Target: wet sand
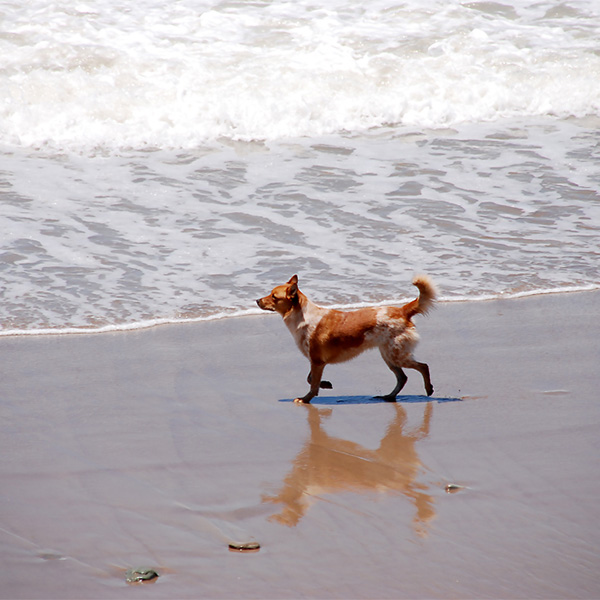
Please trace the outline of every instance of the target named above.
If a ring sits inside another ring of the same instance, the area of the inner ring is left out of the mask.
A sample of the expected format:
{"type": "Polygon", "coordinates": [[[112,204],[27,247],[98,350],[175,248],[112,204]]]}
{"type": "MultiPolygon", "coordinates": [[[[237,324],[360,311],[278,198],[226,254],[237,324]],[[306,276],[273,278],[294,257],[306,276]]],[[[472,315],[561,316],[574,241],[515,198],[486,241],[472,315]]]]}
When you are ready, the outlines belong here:
{"type": "Polygon", "coordinates": [[[397,404],[378,402],[370,395],[390,392],[395,379],[374,351],[350,363],[325,369],[334,386],[308,406],[294,405],[289,399],[305,392],[308,367],[277,314],[167,327],[128,333],[0,339],[0,437],[2,490],[0,496],[0,598],[56,599],[121,598],[600,598],[600,397],[600,292],[588,292],[489,302],[441,304],[429,317],[416,320],[422,339],[416,357],[429,363],[436,395],[425,399],[420,376],[414,371],[397,404]],[[124,573],[135,566],[152,566],[161,576],[153,583],[128,585],[124,573]],[[231,552],[229,541],[260,542],[258,553],[231,552]],[[448,484],[461,486],[451,494],[445,490],[448,484]]]}

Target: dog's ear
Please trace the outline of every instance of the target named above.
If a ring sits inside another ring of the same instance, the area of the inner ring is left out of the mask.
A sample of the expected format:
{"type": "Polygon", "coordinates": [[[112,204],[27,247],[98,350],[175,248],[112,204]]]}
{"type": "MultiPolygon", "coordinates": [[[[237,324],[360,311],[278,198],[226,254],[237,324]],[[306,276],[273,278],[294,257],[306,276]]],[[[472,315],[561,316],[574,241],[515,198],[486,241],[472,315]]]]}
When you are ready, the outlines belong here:
{"type": "Polygon", "coordinates": [[[290,299],[294,299],[297,297],[298,293],[298,287],[297,285],[298,279],[297,275],[294,275],[288,282],[287,297],[290,299]]]}

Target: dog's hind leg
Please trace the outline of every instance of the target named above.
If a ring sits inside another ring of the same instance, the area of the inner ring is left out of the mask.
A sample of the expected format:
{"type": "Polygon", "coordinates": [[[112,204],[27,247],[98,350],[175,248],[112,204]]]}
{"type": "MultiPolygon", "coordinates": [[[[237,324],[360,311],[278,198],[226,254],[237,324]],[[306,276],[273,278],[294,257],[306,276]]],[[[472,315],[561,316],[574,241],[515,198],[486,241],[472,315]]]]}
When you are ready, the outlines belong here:
{"type": "Polygon", "coordinates": [[[413,369],[418,370],[422,375],[427,396],[431,396],[434,391],[430,378],[429,368],[427,364],[418,362],[413,359],[408,360],[402,366],[413,369]]]}
{"type": "Polygon", "coordinates": [[[401,367],[396,366],[384,359],[386,363],[390,369],[396,376],[397,381],[394,389],[389,394],[382,396],[378,396],[376,397],[389,402],[394,402],[398,394],[402,389],[406,383],[407,379],[406,375],[401,367]]]}
{"type": "MultiPolygon", "coordinates": [[[[323,389],[333,389],[333,386],[331,382],[324,380],[323,379],[320,383],[320,388],[323,389]]],[[[312,378],[311,373],[310,371],[307,378],[307,382],[309,383],[309,386],[312,382],[312,378]]]]}

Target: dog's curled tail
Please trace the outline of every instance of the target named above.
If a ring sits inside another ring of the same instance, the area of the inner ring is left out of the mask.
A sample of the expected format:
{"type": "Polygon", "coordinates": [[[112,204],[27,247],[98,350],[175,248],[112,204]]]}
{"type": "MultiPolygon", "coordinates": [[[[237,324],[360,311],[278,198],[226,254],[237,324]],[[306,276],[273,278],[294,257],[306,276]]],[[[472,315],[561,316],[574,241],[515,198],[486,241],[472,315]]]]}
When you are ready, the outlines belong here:
{"type": "Polygon", "coordinates": [[[419,297],[406,305],[404,307],[407,319],[411,319],[415,314],[426,314],[432,307],[437,295],[437,290],[431,278],[426,275],[417,275],[414,278],[412,283],[419,289],[419,297]]]}

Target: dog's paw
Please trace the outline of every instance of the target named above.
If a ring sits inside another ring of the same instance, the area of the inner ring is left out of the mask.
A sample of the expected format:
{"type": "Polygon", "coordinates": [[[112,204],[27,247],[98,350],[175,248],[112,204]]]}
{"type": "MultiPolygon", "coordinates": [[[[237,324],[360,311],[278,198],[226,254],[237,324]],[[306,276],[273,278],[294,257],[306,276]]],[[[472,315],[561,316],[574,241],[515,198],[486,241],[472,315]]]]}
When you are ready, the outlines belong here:
{"type": "Polygon", "coordinates": [[[301,404],[306,404],[310,403],[313,396],[312,396],[309,398],[305,397],[301,398],[296,398],[294,399],[294,403],[301,404]]]}
{"type": "Polygon", "coordinates": [[[396,396],[394,395],[380,395],[373,398],[378,399],[385,401],[386,402],[396,402],[396,396]]]}
{"type": "Polygon", "coordinates": [[[324,380],[323,379],[320,383],[320,388],[323,389],[333,389],[333,386],[331,382],[324,380]]]}

